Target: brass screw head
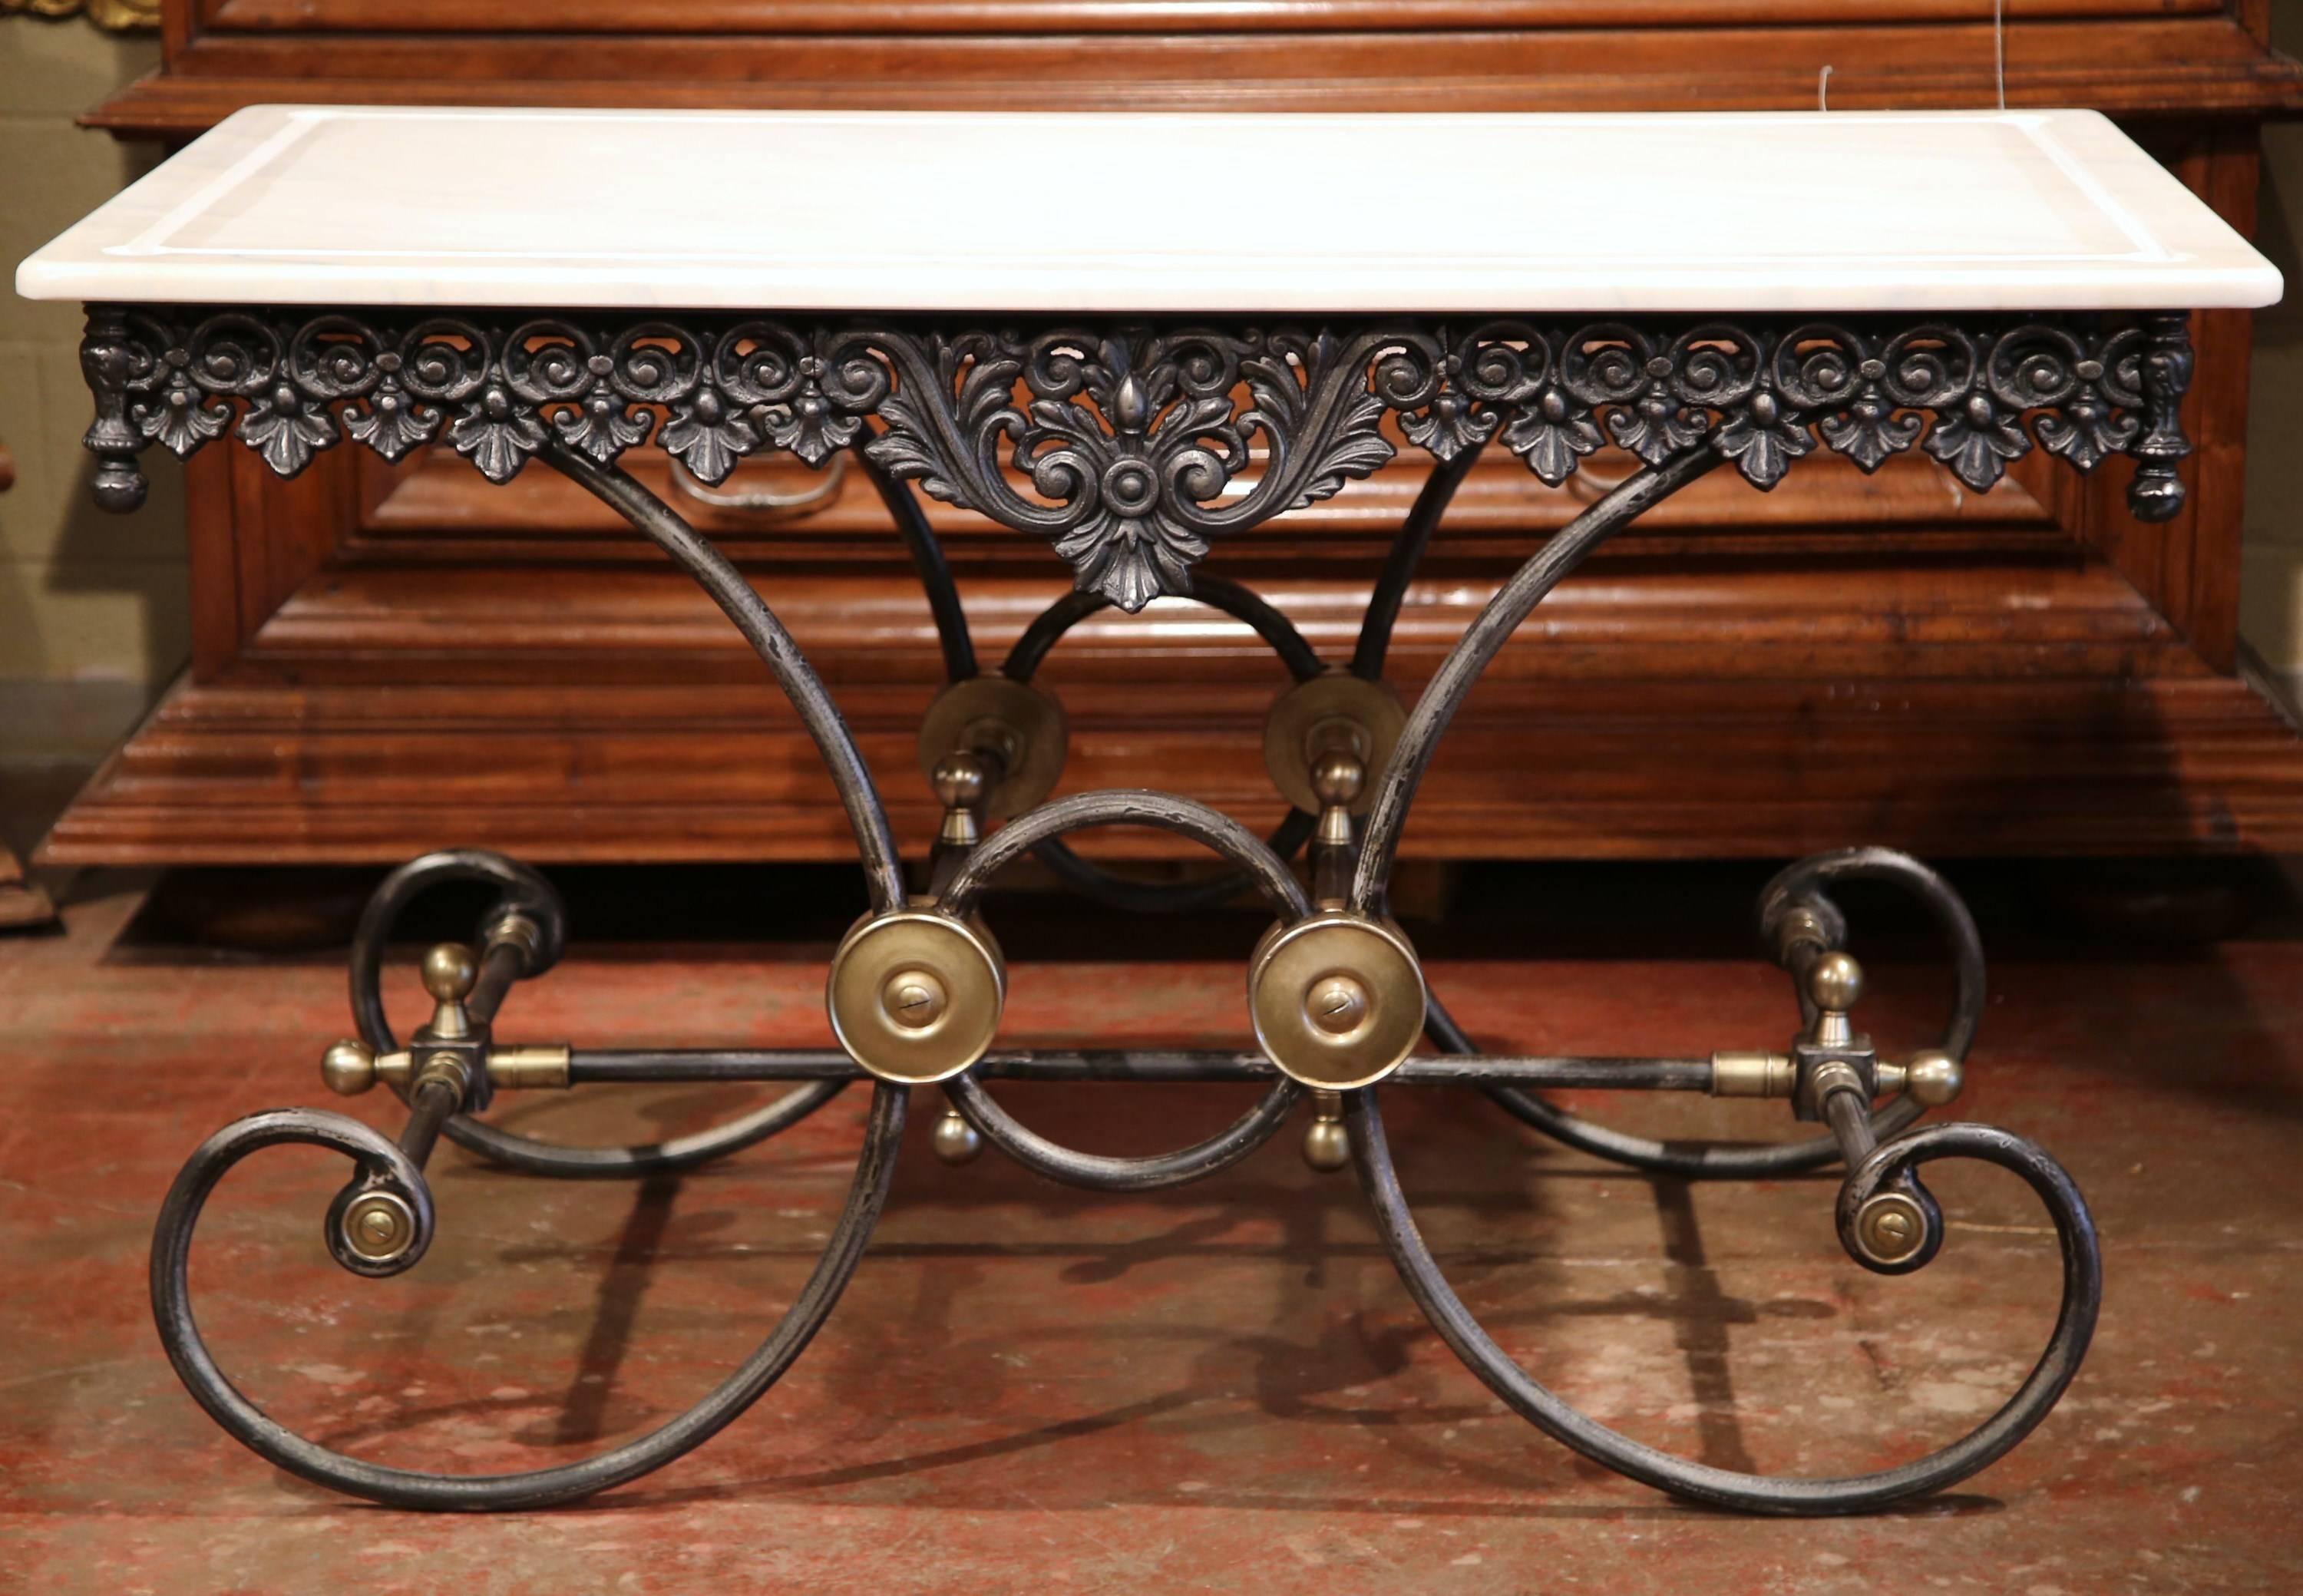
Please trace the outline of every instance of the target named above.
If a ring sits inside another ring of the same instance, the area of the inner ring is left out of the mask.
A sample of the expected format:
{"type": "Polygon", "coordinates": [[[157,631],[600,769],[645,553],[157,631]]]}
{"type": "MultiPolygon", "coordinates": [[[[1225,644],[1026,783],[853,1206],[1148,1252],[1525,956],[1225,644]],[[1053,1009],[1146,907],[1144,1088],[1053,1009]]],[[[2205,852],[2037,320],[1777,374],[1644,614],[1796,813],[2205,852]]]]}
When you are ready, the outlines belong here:
{"type": "Polygon", "coordinates": [[[1334,974],[1316,981],[1306,994],[1304,1010],[1312,1026],[1327,1034],[1340,1036],[1351,1034],[1365,1021],[1370,1005],[1366,987],[1348,975],[1334,974]]]}
{"type": "Polygon", "coordinates": [[[1394,925],[1335,909],[1274,925],[1260,941],[1249,964],[1247,989],[1251,1021],[1258,1044],[1284,1074],[1315,1090],[1333,1093],[1374,1084],[1405,1062],[1421,1034],[1427,1000],[1414,951],[1394,925]]]}
{"type": "Polygon", "coordinates": [[[1863,974],[1860,964],[1845,951],[1833,951],[1820,955],[1809,968],[1806,982],[1810,1001],[1825,1012],[1845,1013],[1854,1007],[1863,991],[1863,974]]]}
{"type": "Polygon", "coordinates": [[[963,1116],[955,1110],[949,1110],[939,1119],[932,1135],[932,1144],[935,1154],[942,1162],[956,1166],[970,1162],[982,1153],[983,1144],[981,1135],[963,1116]]]}
{"type": "Polygon", "coordinates": [[[372,1050],[357,1041],[340,1041],[326,1050],[320,1067],[324,1085],[332,1092],[347,1097],[367,1092],[376,1084],[375,1057],[372,1050]]]}
{"type": "Polygon", "coordinates": [[[1888,1192],[1872,1196],[1860,1210],[1856,1223],[1858,1240],[1866,1254],[1878,1262],[1894,1264],[1910,1258],[1925,1245],[1927,1233],[1925,1215],[1915,1200],[1901,1193],[1888,1192]]]}
{"type": "Polygon", "coordinates": [[[346,1209],[342,1221],[345,1238],[352,1253],[373,1262],[387,1262],[403,1254],[416,1239],[415,1216],[401,1199],[387,1192],[373,1192],[356,1200],[346,1209]]]}
{"type": "Polygon", "coordinates": [[[1940,1107],[1953,1102],[1963,1089],[1963,1064],[1944,1052],[1930,1051],[1915,1054],[1906,1066],[1905,1094],[1925,1107],[1940,1107]]]}
{"type": "Polygon", "coordinates": [[[1004,967],[988,933],[925,907],[860,917],[835,951],[826,982],[827,1015],[842,1048],[863,1068],[881,1079],[913,1085],[934,1083],[959,1074],[980,1059],[997,1031],[1005,998],[1004,967]]]}
{"type": "Polygon", "coordinates": [[[1302,1155],[1310,1169],[1320,1173],[1335,1173],[1347,1166],[1351,1159],[1351,1149],[1347,1129],[1340,1120],[1324,1117],[1314,1119],[1306,1130],[1302,1146],[1302,1155]]]}
{"type": "Polygon", "coordinates": [[[461,1002],[476,985],[477,971],[473,951],[462,943],[444,942],[429,949],[422,964],[422,980],[426,992],[438,1003],[461,1002]]]}
{"type": "Polygon", "coordinates": [[[949,995],[942,983],[933,974],[918,968],[901,969],[889,977],[882,989],[882,1002],[890,1019],[908,1030],[924,1030],[937,1023],[949,1009],[949,995]]]}
{"type": "Polygon", "coordinates": [[[1360,757],[1347,748],[1332,748],[1320,755],[1311,768],[1312,790],[1324,808],[1352,806],[1358,799],[1364,787],[1366,768],[1360,757]]]}

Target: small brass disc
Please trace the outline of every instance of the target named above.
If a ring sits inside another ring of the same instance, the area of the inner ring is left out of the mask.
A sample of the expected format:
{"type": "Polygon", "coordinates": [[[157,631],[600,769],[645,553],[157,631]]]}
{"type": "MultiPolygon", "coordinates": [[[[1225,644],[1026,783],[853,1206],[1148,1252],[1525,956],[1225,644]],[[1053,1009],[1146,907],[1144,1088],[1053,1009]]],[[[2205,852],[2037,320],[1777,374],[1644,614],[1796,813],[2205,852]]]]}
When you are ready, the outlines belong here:
{"type": "Polygon", "coordinates": [[[1248,993],[1252,1022],[1260,1045],[1284,1073],[1314,1089],[1334,1091],[1365,1086],[1387,1076],[1410,1055],[1422,1032],[1427,995],[1413,947],[1394,926],[1340,911],[1329,911],[1272,928],[1259,943],[1249,966],[1248,993]]]}
{"type": "Polygon", "coordinates": [[[876,1077],[907,1085],[932,1083],[957,1077],[983,1055],[997,1030],[1004,1003],[1005,962],[981,931],[934,910],[913,908],[857,920],[834,953],[827,983],[827,1009],[837,1039],[856,1062],[876,1077]]]}
{"type": "Polygon", "coordinates": [[[985,814],[991,819],[1008,819],[1044,801],[1059,778],[1067,751],[1067,722],[1059,700],[1042,688],[997,673],[950,684],[932,703],[922,722],[917,753],[922,774],[933,783],[936,765],[954,750],[990,750],[1001,760],[1002,777],[985,799],[985,814]]]}
{"type": "Polygon", "coordinates": [[[1267,769],[1278,791],[1295,808],[1316,815],[1321,807],[1312,783],[1312,769],[1320,752],[1338,744],[1350,749],[1362,763],[1366,774],[1359,798],[1349,806],[1352,813],[1364,815],[1373,803],[1378,775],[1388,763],[1405,722],[1405,711],[1388,685],[1336,670],[1297,684],[1275,700],[1266,722],[1264,744],[1267,769]]]}

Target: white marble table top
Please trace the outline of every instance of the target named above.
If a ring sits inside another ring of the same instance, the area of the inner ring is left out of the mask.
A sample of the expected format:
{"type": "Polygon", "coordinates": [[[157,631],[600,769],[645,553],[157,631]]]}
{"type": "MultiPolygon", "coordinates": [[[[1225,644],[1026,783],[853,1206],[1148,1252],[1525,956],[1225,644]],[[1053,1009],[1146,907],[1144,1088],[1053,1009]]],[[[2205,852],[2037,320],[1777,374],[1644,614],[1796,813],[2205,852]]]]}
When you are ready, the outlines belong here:
{"type": "Polygon", "coordinates": [[[264,106],[238,113],[21,265],[18,292],[39,300],[650,308],[1216,312],[1877,311],[2189,308],[2268,305],[2282,291],[2277,270],[2104,117],[2091,112],[1593,114],[1072,114],[585,111],[264,106]]]}

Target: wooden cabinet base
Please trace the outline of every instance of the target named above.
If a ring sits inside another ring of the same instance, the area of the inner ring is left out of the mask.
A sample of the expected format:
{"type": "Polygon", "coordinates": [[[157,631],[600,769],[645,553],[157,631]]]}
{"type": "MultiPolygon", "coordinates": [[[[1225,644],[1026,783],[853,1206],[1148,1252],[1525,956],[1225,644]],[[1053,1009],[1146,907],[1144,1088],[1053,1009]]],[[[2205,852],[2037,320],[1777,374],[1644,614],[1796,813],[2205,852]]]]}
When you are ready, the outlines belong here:
{"type": "Polygon", "coordinates": [[[20,863],[11,850],[0,845],[0,931],[16,930],[48,925],[55,919],[55,906],[45,890],[25,880],[20,863]]]}
{"type": "MultiPolygon", "coordinates": [[[[1763,574],[1684,577],[1603,569],[1564,587],[1513,643],[1450,731],[1405,840],[1421,857],[1789,856],[1861,840],[1938,855],[2303,849],[2303,747],[2270,704],[2240,679],[2203,671],[2131,587],[2096,565],[2020,573],[1856,570],[1767,595],[1763,574]],[[1977,669],[2024,657],[2071,672],[2008,679],[1977,669]],[[1980,649],[1972,629],[2012,615],[2024,631],[1980,649]]],[[[616,683],[515,683],[516,657],[473,646],[458,685],[179,685],[62,819],[43,857],[71,863],[387,861],[446,844],[495,847],[541,861],[852,857],[842,815],[799,725],[707,607],[666,571],[599,579],[622,600],[630,671],[616,683]]],[[[1261,718],[1286,677],[1240,629],[1183,604],[1082,628],[1042,671],[1073,719],[1063,790],[1146,785],[1182,790],[1260,826],[1282,814],[1260,761],[1261,718]]],[[[936,822],[913,742],[937,673],[925,614],[858,604],[831,582],[791,585],[781,606],[856,728],[907,849],[923,855],[936,822]]],[[[1411,699],[1487,587],[1419,587],[1399,636],[1396,674],[1411,699]]],[[[1351,592],[1281,584],[1274,595],[1332,659],[1351,592]]],[[[991,664],[1032,605],[993,585],[979,612],[979,643],[991,664]]],[[[1163,834],[1118,832],[1081,840],[1104,857],[1176,857],[1163,834]]],[[[430,674],[457,660],[457,628],[436,611],[411,622],[434,634],[430,674]]],[[[276,618],[286,633],[356,630],[349,614],[330,628],[307,600],[276,618]]],[[[403,628],[412,597],[359,594],[403,628]]]]}

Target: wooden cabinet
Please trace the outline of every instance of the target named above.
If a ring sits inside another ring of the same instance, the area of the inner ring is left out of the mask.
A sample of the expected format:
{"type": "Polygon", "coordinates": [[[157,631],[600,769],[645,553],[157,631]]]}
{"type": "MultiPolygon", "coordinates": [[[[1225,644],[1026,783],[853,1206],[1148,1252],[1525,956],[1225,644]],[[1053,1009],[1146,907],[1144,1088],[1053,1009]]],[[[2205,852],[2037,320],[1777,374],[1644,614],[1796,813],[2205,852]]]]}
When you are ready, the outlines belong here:
{"type": "MultiPolygon", "coordinates": [[[[2095,483],[2038,469],[1980,498],[1925,459],[1900,458],[1873,478],[1819,458],[1765,496],[1721,473],[1650,517],[1544,605],[1469,703],[1424,790],[1406,849],[1433,857],[1782,854],[1863,840],[1948,854],[2303,847],[2303,747],[2241,675],[2235,625],[2249,325],[2243,313],[2200,319],[2189,509],[2164,528],[2126,517],[2120,466],[2095,483]]],[[[192,669],[60,823],[46,852],[68,861],[387,859],[446,842],[498,845],[538,859],[846,857],[847,827],[799,727],[709,603],[567,483],[536,470],[498,490],[452,457],[389,467],[345,449],[283,485],[244,451],[208,450],[190,469],[196,648],[192,669]]],[[[1281,0],[1201,6],[1185,0],[670,0],[477,5],[444,0],[180,0],[168,7],[166,68],[93,114],[121,132],[181,138],[254,101],[745,106],[1633,109],[1812,106],[1824,65],[1835,107],[1982,106],[1994,95],[1989,0],[1281,0]]],[[[2267,49],[2261,5],[2201,0],[2008,0],[2008,100],[2105,108],[2244,231],[2252,225],[2257,122],[2303,106],[2296,68],[2267,49]]],[[[1175,787],[1257,822],[1278,809],[1260,764],[1260,720],[1283,673],[1243,629],[1185,603],[1083,625],[1046,667],[1075,726],[1066,787],[1175,787]]],[[[860,478],[804,518],[698,510],[801,639],[856,725],[907,844],[924,847],[934,818],[914,767],[913,727],[938,682],[932,629],[883,511],[860,478]]],[[[1383,551],[1420,481],[1420,451],[1368,482],[1217,550],[1208,568],[1253,582],[1339,662],[1383,551]]],[[[1613,474],[1605,461],[1558,491],[1503,454],[1476,468],[1405,612],[1393,660],[1410,696],[1503,574],[1613,474]]],[[[1059,150],[1024,149],[983,183],[1024,229],[1058,225],[1069,205],[1137,205],[1149,229],[1219,225],[1225,207],[1286,203],[1287,176],[1244,159],[1230,175],[1067,170],[1059,150]]],[[[937,506],[983,651],[992,657],[1067,582],[1047,549],[937,506]]],[[[1405,193],[1368,196],[1370,227],[1445,229],[1405,193]]],[[[727,203],[772,207],[789,174],[730,173],[727,203]]],[[[791,463],[747,467],[740,480],[789,489],[811,479],[791,463]]],[[[1102,849],[1167,853],[1165,838],[1115,833],[1102,849]]],[[[661,456],[635,469],[669,494],[661,456]]]]}

